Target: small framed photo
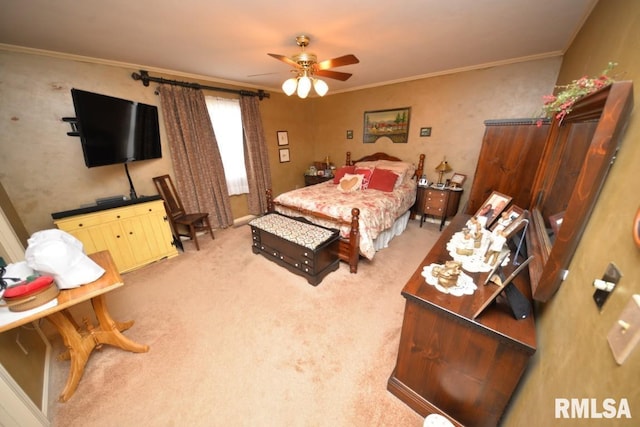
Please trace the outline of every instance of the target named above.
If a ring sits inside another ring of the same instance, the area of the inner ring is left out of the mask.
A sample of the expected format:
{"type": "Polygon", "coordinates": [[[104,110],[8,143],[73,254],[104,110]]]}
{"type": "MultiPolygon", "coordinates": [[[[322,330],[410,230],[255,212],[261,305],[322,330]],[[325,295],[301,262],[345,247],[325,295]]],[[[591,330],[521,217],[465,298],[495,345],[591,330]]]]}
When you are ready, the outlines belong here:
{"type": "Polygon", "coordinates": [[[489,228],[495,219],[499,217],[503,210],[505,209],[512,199],[512,197],[502,194],[494,190],[476,213],[476,217],[486,217],[485,227],[489,228]]]}
{"type": "Polygon", "coordinates": [[[290,153],[289,148],[281,148],[283,149],[279,149],[279,157],[280,163],[290,162],[290,153]]]}
{"type": "Polygon", "coordinates": [[[346,133],[346,138],[349,139],[353,139],[353,130],[347,130],[346,133]]]}
{"type": "Polygon", "coordinates": [[[289,144],[288,137],[288,132],[286,131],[277,131],[277,136],[278,146],[285,146],[289,144]]]}
{"type": "Polygon", "coordinates": [[[516,205],[511,205],[508,209],[504,210],[498,218],[496,219],[491,227],[492,231],[500,230],[504,230],[510,226],[514,222],[520,218],[523,214],[524,210],[516,205]]]}
{"type": "Polygon", "coordinates": [[[420,137],[430,137],[432,128],[430,127],[424,127],[420,128],[420,137]]]}
{"type": "Polygon", "coordinates": [[[454,173],[450,180],[450,183],[451,187],[455,188],[459,188],[463,185],[466,180],[466,175],[458,173],[454,173]]]}

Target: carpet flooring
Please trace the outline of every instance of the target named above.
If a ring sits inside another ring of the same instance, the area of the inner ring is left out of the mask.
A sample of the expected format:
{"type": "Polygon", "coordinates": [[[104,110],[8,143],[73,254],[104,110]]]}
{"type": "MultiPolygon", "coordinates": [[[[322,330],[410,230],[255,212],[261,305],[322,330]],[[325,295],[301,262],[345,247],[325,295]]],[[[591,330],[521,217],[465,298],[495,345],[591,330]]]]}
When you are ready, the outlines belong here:
{"type": "MultiPolygon", "coordinates": [[[[54,359],[64,349],[60,338],[51,333],[53,352],[49,390],[49,418],[54,426],[421,426],[424,419],[386,390],[386,382],[395,365],[404,307],[401,289],[439,236],[437,224],[410,221],[406,231],[377,253],[373,261],[362,260],[357,274],[351,274],[344,262],[315,288],[302,278],[251,251],[251,233],[248,225],[216,231],[215,241],[206,236],[200,239],[201,250],[197,252],[191,242],[185,242],[184,254],[123,275],[125,286],[108,294],[107,303],[113,317],[121,321],[133,319],[136,323],[124,335],[151,348],[148,353],[135,354],[106,346],[92,355],[75,394],[64,404],[56,400],[66,380],[69,362],[54,359]]],[[[72,310],[77,320],[90,315],[88,303],[72,310]]]]}

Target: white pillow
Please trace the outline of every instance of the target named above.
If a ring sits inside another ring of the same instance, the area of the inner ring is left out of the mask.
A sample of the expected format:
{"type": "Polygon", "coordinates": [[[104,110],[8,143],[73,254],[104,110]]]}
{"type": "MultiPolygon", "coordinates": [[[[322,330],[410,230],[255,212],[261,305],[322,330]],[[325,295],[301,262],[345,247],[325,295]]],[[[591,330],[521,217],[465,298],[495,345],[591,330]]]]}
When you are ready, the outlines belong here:
{"type": "Polygon", "coordinates": [[[362,185],[362,181],[364,176],[360,174],[352,174],[346,173],[340,180],[337,186],[338,191],[345,192],[352,192],[360,190],[362,185]]]}

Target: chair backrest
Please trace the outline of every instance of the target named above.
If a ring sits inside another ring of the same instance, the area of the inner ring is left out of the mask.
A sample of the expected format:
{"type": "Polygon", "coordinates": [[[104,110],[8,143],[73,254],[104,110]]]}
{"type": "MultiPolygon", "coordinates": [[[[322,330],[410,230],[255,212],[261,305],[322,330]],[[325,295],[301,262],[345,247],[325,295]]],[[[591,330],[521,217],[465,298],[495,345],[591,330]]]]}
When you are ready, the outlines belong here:
{"type": "Polygon", "coordinates": [[[173,219],[177,218],[186,214],[185,210],[172,181],[170,176],[168,174],[152,178],[161,197],[164,199],[167,210],[173,219]]]}

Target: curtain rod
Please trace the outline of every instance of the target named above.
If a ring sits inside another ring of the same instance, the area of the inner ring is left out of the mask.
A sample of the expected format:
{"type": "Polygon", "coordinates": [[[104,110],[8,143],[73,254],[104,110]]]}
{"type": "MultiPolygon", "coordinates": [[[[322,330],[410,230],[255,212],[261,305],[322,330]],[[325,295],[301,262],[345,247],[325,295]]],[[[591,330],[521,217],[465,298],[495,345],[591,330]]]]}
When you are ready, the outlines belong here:
{"type": "Polygon", "coordinates": [[[140,73],[132,73],[132,78],[135,80],[141,80],[144,86],[149,86],[150,81],[162,84],[166,84],[191,88],[196,89],[203,89],[238,94],[242,96],[257,96],[261,101],[265,98],[269,98],[270,94],[261,89],[256,92],[245,90],[240,90],[224,88],[202,85],[197,83],[183,82],[175,80],[170,80],[159,77],[155,77],[149,76],[148,71],[140,70],[140,73]]]}

